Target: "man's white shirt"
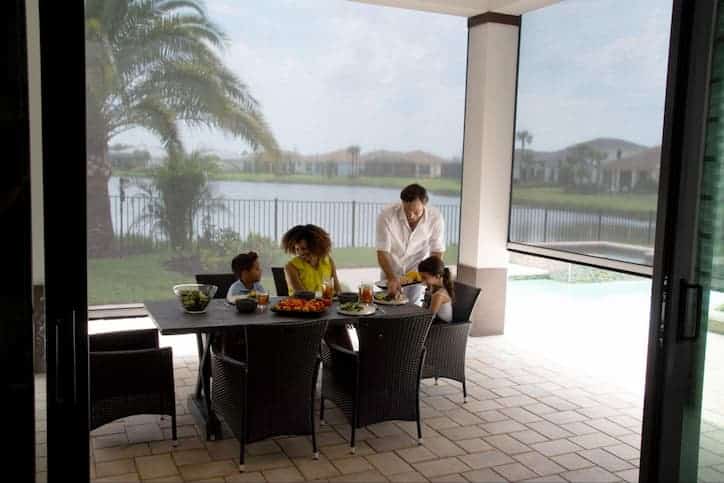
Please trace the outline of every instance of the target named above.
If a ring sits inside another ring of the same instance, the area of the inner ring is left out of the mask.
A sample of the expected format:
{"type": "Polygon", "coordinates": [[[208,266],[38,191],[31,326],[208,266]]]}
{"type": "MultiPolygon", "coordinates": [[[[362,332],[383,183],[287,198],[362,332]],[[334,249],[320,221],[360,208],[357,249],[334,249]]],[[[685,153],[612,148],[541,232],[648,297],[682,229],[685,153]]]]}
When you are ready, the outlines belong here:
{"type": "Polygon", "coordinates": [[[403,275],[409,271],[417,269],[418,264],[433,252],[444,252],[444,221],[439,211],[434,207],[426,206],[424,213],[414,230],[411,230],[401,203],[395,203],[384,208],[377,218],[376,229],[376,250],[390,253],[393,271],[399,276],[403,275]]]}

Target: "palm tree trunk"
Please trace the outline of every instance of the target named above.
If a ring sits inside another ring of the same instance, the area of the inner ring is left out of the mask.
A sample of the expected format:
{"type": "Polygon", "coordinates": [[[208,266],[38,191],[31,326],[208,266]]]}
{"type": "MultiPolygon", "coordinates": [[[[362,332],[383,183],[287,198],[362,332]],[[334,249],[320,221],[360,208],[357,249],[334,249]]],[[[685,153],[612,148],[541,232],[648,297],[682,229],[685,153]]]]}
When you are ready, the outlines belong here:
{"type": "Polygon", "coordinates": [[[107,146],[104,136],[89,136],[87,143],[87,205],[88,249],[89,257],[102,257],[111,255],[113,251],[113,231],[111,217],[111,209],[108,188],[108,183],[111,173],[111,168],[107,153],[107,146]]]}

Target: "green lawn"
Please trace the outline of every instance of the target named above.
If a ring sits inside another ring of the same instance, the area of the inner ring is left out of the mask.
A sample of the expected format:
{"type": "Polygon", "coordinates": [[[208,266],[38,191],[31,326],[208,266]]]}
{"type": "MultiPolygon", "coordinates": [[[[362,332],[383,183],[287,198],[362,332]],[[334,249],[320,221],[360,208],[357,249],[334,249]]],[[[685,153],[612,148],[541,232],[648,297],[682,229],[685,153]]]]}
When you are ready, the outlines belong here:
{"type": "MultiPolygon", "coordinates": [[[[88,296],[90,305],[141,302],[145,300],[163,299],[173,296],[171,289],[176,284],[194,281],[194,276],[165,269],[162,263],[171,257],[171,252],[164,251],[154,253],[107,259],[90,259],[88,269],[88,296]]],[[[373,248],[339,248],[332,252],[338,268],[377,267],[376,254],[373,248]]],[[[446,259],[450,265],[457,262],[457,246],[452,246],[446,254],[446,259]]],[[[273,290],[274,284],[270,273],[265,273],[262,282],[268,290],[273,290]]]]}
{"type": "Polygon", "coordinates": [[[525,204],[542,205],[550,207],[561,207],[574,209],[603,210],[610,210],[628,212],[648,212],[656,210],[657,194],[632,194],[628,193],[608,194],[588,194],[566,193],[562,188],[552,187],[514,187],[512,200],[514,204],[525,204]]]}
{"type": "Polygon", "coordinates": [[[176,284],[187,282],[193,282],[193,276],[166,270],[163,266],[163,261],[169,257],[166,252],[141,255],[136,255],[123,258],[101,259],[89,259],[88,272],[88,296],[90,305],[114,303],[126,303],[165,298],[172,296],[171,288],[176,284]]]}

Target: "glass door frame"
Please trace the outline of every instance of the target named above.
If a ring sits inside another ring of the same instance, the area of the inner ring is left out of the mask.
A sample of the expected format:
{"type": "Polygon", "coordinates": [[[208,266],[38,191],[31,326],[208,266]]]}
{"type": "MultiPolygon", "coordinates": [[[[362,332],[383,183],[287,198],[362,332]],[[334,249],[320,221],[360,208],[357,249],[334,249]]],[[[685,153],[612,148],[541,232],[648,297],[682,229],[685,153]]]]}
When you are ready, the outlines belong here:
{"type": "Polygon", "coordinates": [[[692,408],[701,404],[701,374],[695,373],[703,353],[704,338],[701,334],[697,313],[701,308],[692,297],[700,288],[697,276],[697,229],[709,95],[709,86],[717,8],[717,0],[675,0],[673,9],[659,189],[655,254],[652,287],[651,311],[641,452],[640,481],[674,481],[695,479],[698,450],[698,420],[691,420],[692,408]]]}
{"type": "Polygon", "coordinates": [[[38,0],[41,68],[44,222],[47,383],[47,443],[48,481],[86,482],[90,480],[88,339],[87,295],[86,134],[85,69],[85,17],[83,0],[38,0]]]}

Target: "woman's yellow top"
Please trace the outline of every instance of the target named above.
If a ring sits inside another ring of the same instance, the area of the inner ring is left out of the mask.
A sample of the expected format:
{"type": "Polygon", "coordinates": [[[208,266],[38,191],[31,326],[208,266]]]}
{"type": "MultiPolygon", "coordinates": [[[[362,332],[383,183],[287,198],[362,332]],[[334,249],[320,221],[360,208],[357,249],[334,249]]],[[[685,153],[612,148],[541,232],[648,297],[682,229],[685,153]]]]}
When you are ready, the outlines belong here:
{"type": "Polygon", "coordinates": [[[314,292],[321,290],[323,281],[332,278],[332,264],[330,256],[325,256],[319,260],[317,267],[314,267],[304,260],[298,257],[294,257],[290,262],[298,271],[300,280],[305,290],[314,292]]]}

